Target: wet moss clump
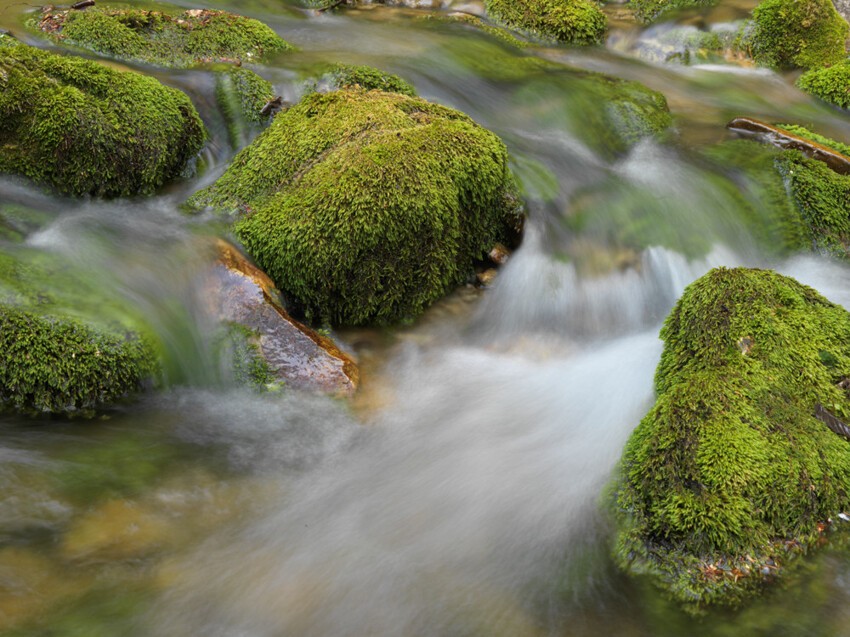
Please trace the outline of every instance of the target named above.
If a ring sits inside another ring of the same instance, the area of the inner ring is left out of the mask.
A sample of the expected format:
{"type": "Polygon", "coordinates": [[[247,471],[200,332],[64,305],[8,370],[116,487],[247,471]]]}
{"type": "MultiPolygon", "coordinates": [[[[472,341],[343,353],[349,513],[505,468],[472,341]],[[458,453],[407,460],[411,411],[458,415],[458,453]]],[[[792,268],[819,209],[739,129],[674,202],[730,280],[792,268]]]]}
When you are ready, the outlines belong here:
{"type": "Polygon", "coordinates": [[[180,91],[165,87],[155,79],[130,72],[121,72],[87,60],[56,55],[19,43],[8,36],[0,35],[0,171],[22,175],[64,194],[112,197],[151,194],[168,181],[179,176],[199,151],[205,139],[203,124],[188,97],[180,91]]]}
{"type": "Polygon", "coordinates": [[[827,413],[846,421],[850,415],[850,400],[843,386],[850,375],[850,313],[794,280],[766,270],[718,268],[688,287],[660,331],[665,346],[655,379],[657,401],[629,439],[621,463],[616,502],[618,531],[615,555],[620,565],[632,574],[650,576],[687,609],[695,612],[712,605],[737,606],[791,569],[800,555],[816,546],[830,519],[850,507],[850,441],[832,431],[815,413],[827,413]]]}
{"type": "Polygon", "coordinates": [[[596,3],[591,0],[485,0],[485,8],[488,15],[510,27],[529,32],[539,36],[573,44],[595,44],[601,41],[607,28],[607,19],[596,3]]]}
{"type": "Polygon", "coordinates": [[[459,111],[395,93],[347,89],[324,94],[310,93],[299,104],[277,116],[269,128],[235,158],[229,169],[214,185],[194,195],[189,205],[240,213],[234,227],[238,238],[282,292],[310,318],[337,324],[391,323],[414,317],[469,275],[473,262],[497,241],[506,241],[518,222],[518,208],[503,142],[459,111]]]}
{"type": "Polygon", "coordinates": [[[809,70],[800,77],[797,84],[800,89],[825,101],[845,109],[850,108],[850,62],[845,62],[822,68],[817,68],[809,70]]]}
{"type": "Polygon", "coordinates": [[[663,15],[678,10],[692,8],[710,7],[716,4],[718,0],[630,0],[628,6],[633,9],[637,18],[642,22],[649,23],[654,21],[663,15]]]}
{"type": "Polygon", "coordinates": [[[777,68],[815,68],[839,63],[846,57],[845,44],[850,28],[845,20],[838,14],[830,0],[765,0],[753,10],[754,29],[746,38],[745,45],[751,49],[753,59],[760,64],[777,68]]]}
{"type": "Polygon", "coordinates": [[[791,134],[799,136],[828,148],[836,152],[844,155],[850,158],[850,145],[828,138],[807,129],[801,126],[793,124],[776,124],[776,127],[791,134]]]}
{"type": "Polygon", "coordinates": [[[203,63],[222,61],[257,61],[272,53],[293,48],[270,28],[259,21],[223,11],[192,9],[176,15],[158,11],[97,6],[82,11],[70,10],[44,12],[37,24],[37,28],[59,42],[73,45],[116,58],[170,67],[188,67],[203,63]]]}
{"type": "Polygon", "coordinates": [[[326,75],[329,77],[331,84],[335,89],[357,87],[368,90],[377,90],[405,95],[412,97],[416,97],[416,90],[410,83],[397,76],[372,67],[340,64],[335,64],[326,75]]]}
{"type": "Polygon", "coordinates": [[[88,326],[77,320],[47,316],[5,305],[0,305],[0,405],[3,409],[35,414],[86,414],[139,390],[152,375],[156,366],[149,346],[136,336],[110,333],[88,326]]]}
{"type": "Polygon", "coordinates": [[[268,121],[271,114],[271,110],[264,110],[269,101],[275,97],[272,84],[245,67],[231,67],[216,74],[216,99],[227,123],[231,143],[235,148],[244,145],[250,135],[258,129],[260,125],[268,121]]]}

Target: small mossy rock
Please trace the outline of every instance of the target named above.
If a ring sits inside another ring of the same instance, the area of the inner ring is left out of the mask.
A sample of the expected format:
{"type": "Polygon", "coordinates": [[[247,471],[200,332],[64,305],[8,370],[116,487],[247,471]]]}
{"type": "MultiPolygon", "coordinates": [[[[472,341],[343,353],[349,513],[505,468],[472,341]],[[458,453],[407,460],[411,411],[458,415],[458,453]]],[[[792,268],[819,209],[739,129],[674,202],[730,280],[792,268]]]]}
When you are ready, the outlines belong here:
{"type": "Polygon", "coordinates": [[[591,0],[485,0],[485,8],[488,15],[510,27],[529,32],[539,36],[573,44],[596,44],[602,40],[607,28],[607,19],[597,4],[591,0]]]}
{"type": "Polygon", "coordinates": [[[641,22],[650,23],[662,16],[673,11],[692,8],[700,8],[714,6],[718,0],[629,0],[628,6],[634,10],[635,15],[641,22]]]}
{"type": "Polygon", "coordinates": [[[751,50],[753,58],[758,64],[778,68],[813,68],[839,63],[846,58],[845,44],[850,26],[836,11],[830,0],[765,0],[753,10],[754,27],[743,43],[751,50]]]}
{"type": "Polygon", "coordinates": [[[143,341],[131,334],[110,333],[88,326],[77,320],[45,316],[0,304],[0,407],[24,413],[86,414],[140,390],[155,372],[156,366],[150,347],[143,341]]]}
{"type": "Polygon", "coordinates": [[[42,13],[36,27],[58,42],[76,46],[121,59],[165,66],[183,68],[210,62],[257,61],[274,52],[289,50],[293,48],[266,25],[256,20],[222,11],[202,9],[193,9],[174,15],[159,11],[98,6],[83,10],[49,10],[42,13]]]}
{"type": "Polygon", "coordinates": [[[271,115],[271,109],[265,108],[275,97],[272,84],[249,69],[242,67],[231,67],[216,74],[216,99],[227,123],[231,144],[235,147],[243,147],[253,132],[259,129],[259,125],[266,123],[271,115]]]}
{"type": "Polygon", "coordinates": [[[844,109],[850,109],[850,62],[846,61],[832,66],[811,69],[800,76],[797,83],[798,87],[805,92],[844,109]]]}
{"type": "Polygon", "coordinates": [[[850,507],[850,442],[829,429],[815,414],[823,406],[842,419],[850,414],[850,398],[839,385],[850,373],[850,313],[794,280],[766,270],[718,268],[690,285],[669,315],[660,334],[665,345],[655,377],[657,401],[629,439],[621,463],[616,502],[618,532],[615,553],[620,565],[633,574],[649,575],[692,612],[714,605],[736,606],[794,567],[797,557],[817,544],[827,520],[850,507]]]}
{"type": "Polygon", "coordinates": [[[0,172],[19,174],[51,187],[63,194],[112,197],[151,194],[168,181],[178,177],[199,151],[205,139],[203,124],[188,97],[178,90],[165,87],[155,79],[131,72],[121,72],[91,61],[52,54],[17,42],[8,36],[0,35],[0,172]]]}
{"type": "Polygon", "coordinates": [[[471,273],[473,263],[497,241],[506,242],[520,220],[506,149],[500,139],[456,110],[395,93],[347,89],[325,94],[313,93],[281,115],[251,145],[234,158],[232,165],[215,184],[191,197],[189,206],[241,212],[234,228],[238,238],[284,294],[310,317],[336,324],[391,323],[416,316],[471,273]]]}
{"type": "Polygon", "coordinates": [[[359,379],[359,371],[355,362],[338,348],[333,341],[296,321],[285,310],[280,300],[280,294],[269,277],[252,264],[232,245],[220,241],[218,247],[219,257],[208,281],[207,297],[210,310],[218,319],[230,325],[234,324],[246,332],[250,351],[242,357],[241,375],[245,380],[260,385],[276,383],[299,389],[341,395],[351,394],[356,390],[359,379]]]}
{"type": "Polygon", "coordinates": [[[377,90],[405,95],[412,97],[416,96],[415,88],[409,83],[398,76],[368,66],[335,64],[326,75],[329,79],[333,89],[357,87],[367,90],[377,90]]]}

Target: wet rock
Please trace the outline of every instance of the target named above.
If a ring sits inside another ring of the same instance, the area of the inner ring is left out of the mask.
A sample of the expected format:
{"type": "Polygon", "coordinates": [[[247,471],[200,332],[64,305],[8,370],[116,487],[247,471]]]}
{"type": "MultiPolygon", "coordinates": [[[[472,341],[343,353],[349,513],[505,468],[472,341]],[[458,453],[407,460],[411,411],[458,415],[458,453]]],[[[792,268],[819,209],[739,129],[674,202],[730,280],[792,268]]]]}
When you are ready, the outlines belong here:
{"type": "Polygon", "coordinates": [[[54,188],[62,194],[113,197],[151,194],[167,182],[181,175],[203,145],[205,134],[202,122],[188,97],[178,90],[164,86],[154,78],[131,72],[122,72],[91,61],[52,54],[0,34],[0,172],[19,174],[54,188]]]}
{"type": "Polygon", "coordinates": [[[296,321],[287,313],[280,301],[280,294],[269,277],[245,258],[236,248],[224,242],[218,242],[219,257],[208,283],[209,308],[219,320],[240,325],[251,332],[259,354],[273,380],[281,381],[290,387],[330,393],[349,394],[354,392],[359,382],[359,371],[354,361],[337,347],[332,340],[296,321]]]}
{"type": "Polygon", "coordinates": [[[717,268],[688,287],[666,321],[660,335],[666,344],[656,374],[657,401],[627,442],[620,470],[616,506],[619,528],[616,546],[616,559],[628,572],[650,576],[689,611],[699,611],[713,605],[737,606],[795,570],[805,556],[823,542],[829,518],[850,505],[850,445],[818,416],[817,405],[824,403],[841,415],[850,411],[850,400],[837,383],[850,369],[850,313],[792,279],[766,270],[717,268]]]}
{"type": "Polygon", "coordinates": [[[511,255],[511,251],[507,247],[500,243],[496,243],[488,254],[489,260],[496,265],[502,266],[507,262],[511,255]]]}
{"type": "Polygon", "coordinates": [[[481,286],[488,287],[492,285],[498,275],[498,270],[494,268],[490,268],[476,274],[476,280],[481,286]]]}
{"type": "MultiPolygon", "coordinates": [[[[850,174],[850,157],[830,147],[811,139],[812,133],[800,127],[790,127],[782,128],[753,119],[739,116],[728,123],[726,128],[742,134],[755,136],[759,140],[782,149],[793,149],[801,152],[808,157],[823,162],[835,172],[844,175],[850,174]],[[795,135],[795,130],[802,132],[808,136],[795,135]]],[[[829,143],[825,138],[820,139],[829,143]]]]}
{"type": "Polygon", "coordinates": [[[106,7],[95,7],[84,11],[45,9],[36,27],[57,42],[71,44],[120,59],[138,61],[170,67],[187,67],[208,62],[227,62],[258,61],[268,54],[293,48],[266,25],[256,20],[221,11],[202,9],[193,9],[174,15],[160,11],[106,7]]]}

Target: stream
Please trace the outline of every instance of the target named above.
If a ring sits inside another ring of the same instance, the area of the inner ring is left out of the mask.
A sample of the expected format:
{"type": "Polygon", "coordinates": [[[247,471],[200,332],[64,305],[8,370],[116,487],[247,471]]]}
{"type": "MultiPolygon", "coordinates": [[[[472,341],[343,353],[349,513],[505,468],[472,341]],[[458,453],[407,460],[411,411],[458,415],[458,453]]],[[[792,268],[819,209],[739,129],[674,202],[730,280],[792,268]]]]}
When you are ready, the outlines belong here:
{"type": "MultiPolygon", "coordinates": [[[[166,346],[166,386],[92,420],[34,420],[0,414],[0,635],[49,637],[508,636],[850,635],[850,554],[826,547],[794,581],[741,611],[688,617],[649,584],[620,574],[608,556],[612,532],[603,504],[625,441],[653,402],[653,374],[661,353],[660,324],[687,285],[716,265],[770,267],[814,287],[831,300],[850,309],[850,270],[816,254],[778,261],[760,252],[729,198],[714,186],[724,178],[698,158],[699,150],[733,136],[724,127],[735,116],[796,123],[843,142],[850,142],[850,118],[794,88],[795,77],[722,61],[687,66],[659,58],[657,42],[676,25],[721,25],[746,17],[756,2],[736,1],[642,29],[613,19],[605,47],[513,49],[488,34],[426,17],[454,10],[482,13],[475,1],[453,0],[440,10],[372,6],[320,13],[278,0],[213,1],[209,5],[177,1],[177,6],[222,8],[260,19],[299,48],[253,68],[290,102],[305,94],[309,70],[329,62],[371,65],[406,78],[423,98],[459,109],[504,139],[530,209],[523,242],[489,289],[460,288],[413,324],[390,330],[346,329],[333,334],[362,364],[362,388],[351,402],[285,390],[262,394],[238,386],[216,362],[212,323],[197,284],[209,263],[211,239],[226,232],[212,216],[184,214],[179,203],[220,176],[235,152],[215,102],[213,72],[135,67],[190,95],[211,134],[196,175],[141,200],[91,201],[54,197],[16,177],[0,176],[0,212],[18,220],[21,241],[0,241],[0,248],[27,259],[46,253],[67,259],[120,310],[143,315],[166,346]],[[570,74],[530,75],[524,62],[530,57],[638,81],[665,95],[675,121],[670,139],[642,141],[623,156],[609,157],[583,144],[577,132],[593,125],[591,104],[570,74]],[[624,257],[606,242],[609,226],[582,244],[565,219],[583,196],[605,211],[640,200],[641,221],[669,228],[669,244],[624,257]],[[709,242],[702,256],[688,256],[692,242],[709,242]]],[[[0,0],[0,25],[27,43],[53,48],[21,27],[33,6],[0,0]]]]}

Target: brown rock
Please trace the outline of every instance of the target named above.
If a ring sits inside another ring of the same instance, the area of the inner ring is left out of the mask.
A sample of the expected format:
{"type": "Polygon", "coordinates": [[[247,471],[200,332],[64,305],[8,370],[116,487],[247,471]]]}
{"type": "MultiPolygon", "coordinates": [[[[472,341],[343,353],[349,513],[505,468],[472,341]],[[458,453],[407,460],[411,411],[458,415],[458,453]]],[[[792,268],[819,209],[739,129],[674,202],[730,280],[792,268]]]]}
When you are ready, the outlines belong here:
{"type": "Polygon", "coordinates": [[[360,378],[357,364],[331,340],[295,320],[289,315],[280,302],[280,294],[269,277],[245,258],[234,246],[220,240],[218,244],[219,257],[214,267],[210,281],[208,297],[213,314],[220,320],[238,324],[258,334],[260,353],[275,377],[291,387],[333,394],[352,394],[356,389],[360,378]]]}
{"type": "Polygon", "coordinates": [[[511,251],[506,247],[500,243],[496,243],[488,254],[489,260],[496,265],[502,266],[507,262],[511,255],[511,251]]]}

